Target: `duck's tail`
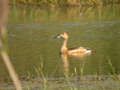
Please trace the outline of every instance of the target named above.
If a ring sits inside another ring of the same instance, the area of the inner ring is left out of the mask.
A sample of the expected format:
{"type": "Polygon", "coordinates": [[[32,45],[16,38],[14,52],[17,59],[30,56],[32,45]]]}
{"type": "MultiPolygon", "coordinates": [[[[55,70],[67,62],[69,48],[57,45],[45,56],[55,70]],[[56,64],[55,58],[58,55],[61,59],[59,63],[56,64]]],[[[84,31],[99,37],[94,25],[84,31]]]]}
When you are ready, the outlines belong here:
{"type": "Polygon", "coordinates": [[[96,52],[94,50],[88,49],[87,49],[86,53],[89,54],[94,54],[96,52]]]}

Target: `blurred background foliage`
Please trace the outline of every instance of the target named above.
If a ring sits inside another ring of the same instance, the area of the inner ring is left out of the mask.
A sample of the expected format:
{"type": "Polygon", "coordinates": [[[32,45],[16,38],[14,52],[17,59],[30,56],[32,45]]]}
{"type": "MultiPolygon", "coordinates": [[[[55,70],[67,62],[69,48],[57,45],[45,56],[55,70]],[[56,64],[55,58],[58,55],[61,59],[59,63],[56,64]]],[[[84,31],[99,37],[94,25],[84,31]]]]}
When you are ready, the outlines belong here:
{"type": "Polygon", "coordinates": [[[67,6],[71,7],[75,7],[90,6],[95,6],[102,5],[115,4],[119,4],[120,2],[120,0],[10,0],[10,2],[8,3],[15,5],[20,4],[31,5],[45,7],[67,7],[65,6],[69,7],[67,6]]]}

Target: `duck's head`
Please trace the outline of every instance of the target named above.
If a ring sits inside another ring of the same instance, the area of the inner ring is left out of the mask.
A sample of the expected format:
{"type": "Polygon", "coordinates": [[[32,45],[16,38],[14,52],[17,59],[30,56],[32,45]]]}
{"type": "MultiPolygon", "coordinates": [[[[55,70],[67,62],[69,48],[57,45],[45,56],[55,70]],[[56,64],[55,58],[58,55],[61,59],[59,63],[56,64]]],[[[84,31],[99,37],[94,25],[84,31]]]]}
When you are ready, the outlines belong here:
{"type": "Polygon", "coordinates": [[[68,38],[68,34],[65,32],[62,33],[58,35],[57,34],[57,38],[69,39],[68,38]]]}

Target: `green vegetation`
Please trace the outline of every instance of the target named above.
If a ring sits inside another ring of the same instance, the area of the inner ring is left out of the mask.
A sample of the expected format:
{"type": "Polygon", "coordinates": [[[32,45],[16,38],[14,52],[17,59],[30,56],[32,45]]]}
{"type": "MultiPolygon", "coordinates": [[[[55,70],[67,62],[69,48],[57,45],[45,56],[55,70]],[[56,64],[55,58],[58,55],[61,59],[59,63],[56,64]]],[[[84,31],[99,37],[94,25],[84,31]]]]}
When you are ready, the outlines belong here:
{"type": "MultiPolygon", "coordinates": [[[[83,75],[84,71],[84,67],[85,63],[81,64],[80,66],[81,70],[77,72],[76,69],[74,73],[72,74],[74,75],[67,75],[67,78],[66,76],[60,77],[50,77],[45,75],[43,69],[45,67],[43,62],[42,64],[41,62],[40,66],[34,67],[33,66],[34,70],[35,73],[34,74],[30,72],[29,73],[26,78],[25,76],[23,80],[21,77],[22,85],[24,90],[34,90],[32,89],[41,90],[62,90],[60,89],[65,90],[109,90],[107,89],[114,90],[119,90],[120,88],[120,79],[115,77],[119,75],[117,75],[113,65],[112,66],[111,60],[108,59],[108,62],[105,64],[109,65],[112,70],[112,73],[108,75],[100,75],[99,77],[98,73],[97,75],[83,75]],[[76,75],[75,73],[79,73],[80,72],[81,75],[76,75]],[[27,78],[29,77],[29,79],[25,79],[27,78]],[[81,76],[82,74],[82,78],[81,76]],[[98,78],[100,77],[100,79],[98,78]]],[[[0,90],[9,90],[7,89],[15,90],[14,85],[9,83],[9,85],[6,85],[8,84],[2,86],[1,88],[0,86],[0,90]]]]}
{"type": "Polygon", "coordinates": [[[10,3],[15,5],[18,4],[32,5],[36,6],[47,7],[59,7],[74,6],[81,7],[85,5],[86,6],[94,6],[103,5],[112,4],[116,4],[120,3],[120,1],[118,0],[11,0],[10,3]]]}
{"type": "MultiPolygon", "coordinates": [[[[112,75],[103,75],[99,76],[95,75],[83,75],[81,80],[81,76],[70,76],[72,75],[65,77],[67,76],[63,77],[46,77],[43,73],[41,65],[40,67],[35,67],[36,76],[33,78],[34,77],[30,77],[29,81],[28,79],[27,81],[23,80],[23,88],[26,90],[30,90],[34,89],[39,90],[56,90],[57,87],[57,90],[62,90],[60,89],[65,90],[109,90],[107,89],[114,90],[118,90],[120,89],[119,80],[120,79],[116,79],[116,80],[112,77],[117,77],[111,74],[112,75]],[[101,77],[101,79],[98,78],[101,77]]],[[[34,76],[32,74],[32,72],[30,76],[34,76]]],[[[7,86],[10,87],[12,87],[12,85],[7,86]]],[[[112,68],[114,68],[113,65],[112,68]]]]}

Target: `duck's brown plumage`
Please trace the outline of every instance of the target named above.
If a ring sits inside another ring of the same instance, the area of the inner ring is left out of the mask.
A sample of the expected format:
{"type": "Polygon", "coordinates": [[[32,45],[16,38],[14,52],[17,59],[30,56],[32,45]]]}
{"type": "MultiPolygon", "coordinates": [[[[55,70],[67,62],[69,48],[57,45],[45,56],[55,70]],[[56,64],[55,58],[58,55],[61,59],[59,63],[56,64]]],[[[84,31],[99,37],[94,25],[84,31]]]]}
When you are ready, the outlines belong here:
{"type": "Polygon", "coordinates": [[[66,54],[71,56],[75,56],[82,55],[91,54],[92,51],[90,49],[82,47],[68,48],[67,48],[68,34],[65,32],[61,34],[59,36],[60,38],[61,36],[64,40],[63,44],[61,48],[61,54],[66,54]]]}

